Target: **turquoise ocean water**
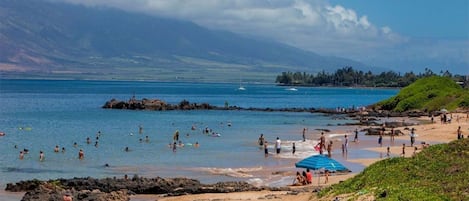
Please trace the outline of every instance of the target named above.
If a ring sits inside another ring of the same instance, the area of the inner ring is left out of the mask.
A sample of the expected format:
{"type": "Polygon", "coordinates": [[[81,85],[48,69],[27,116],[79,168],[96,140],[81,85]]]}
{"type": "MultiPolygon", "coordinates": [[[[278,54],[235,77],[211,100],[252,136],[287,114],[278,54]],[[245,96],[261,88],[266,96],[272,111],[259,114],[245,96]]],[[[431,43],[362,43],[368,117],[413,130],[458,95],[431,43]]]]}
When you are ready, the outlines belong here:
{"type": "Polygon", "coordinates": [[[255,84],[246,85],[246,90],[242,91],[237,90],[239,84],[139,82],[125,81],[61,81],[39,80],[0,80],[0,131],[7,135],[0,137],[0,187],[4,187],[6,183],[29,179],[45,179],[83,177],[121,177],[125,174],[134,175],[173,177],[181,176],[195,178],[205,182],[240,179],[245,180],[253,178],[239,173],[266,167],[284,166],[314,153],[313,146],[318,133],[315,129],[326,128],[349,120],[340,120],[321,114],[277,112],[235,111],[137,111],[101,109],[104,103],[112,98],[127,100],[134,95],[137,99],[146,98],[156,98],[175,104],[184,99],[199,103],[204,102],[214,105],[223,106],[226,100],[230,105],[264,108],[306,107],[325,108],[364,106],[395,95],[398,89],[309,88],[299,87],[296,92],[275,85],[255,84]],[[256,144],[258,137],[262,132],[268,141],[273,142],[277,136],[282,140],[282,155],[266,157],[256,144]],[[180,139],[185,145],[174,152],[168,146],[176,130],[180,131],[180,139]],[[212,137],[201,132],[207,127],[220,134],[220,137],[212,137]],[[307,141],[301,143],[301,132],[304,127],[308,128],[307,141]],[[292,142],[297,142],[297,154],[293,157],[290,151],[292,142]],[[30,150],[23,160],[19,160],[19,152],[24,149],[30,150]],[[53,148],[57,145],[66,149],[65,153],[55,153],[53,148]],[[78,149],[84,149],[85,160],[78,160],[78,149]],[[39,162],[39,153],[42,149],[45,154],[45,161],[39,162]],[[101,131],[98,146],[95,146],[97,131],[101,131]],[[196,142],[200,143],[199,149],[189,145],[196,142]],[[139,125],[143,126],[143,134],[138,133],[139,125]],[[86,143],[87,136],[92,140],[91,144],[86,143]],[[129,147],[129,152],[124,151],[125,147],[129,147]],[[193,124],[197,129],[191,130],[193,124]],[[77,147],[72,146],[76,141],[77,147]],[[144,140],[147,135],[149,141],[144,140]]]}

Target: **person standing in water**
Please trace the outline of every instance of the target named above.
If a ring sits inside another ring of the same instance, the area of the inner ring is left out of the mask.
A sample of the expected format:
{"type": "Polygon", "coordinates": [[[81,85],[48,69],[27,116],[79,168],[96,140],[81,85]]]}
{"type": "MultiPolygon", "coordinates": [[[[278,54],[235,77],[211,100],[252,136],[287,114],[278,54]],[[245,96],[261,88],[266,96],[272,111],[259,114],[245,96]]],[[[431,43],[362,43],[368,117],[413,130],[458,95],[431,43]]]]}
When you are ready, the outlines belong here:
{"type": "Polygon", "coordinates": [[[141,125],[139,125],[139,134],[143,134],[143,126],[141,125]]]}
{"type": "Polygon", "coordinates": [[[25,159],[24,158],[24,152],[22,151],[20,151],[19,158],[21,160],[25,159]]]}
{"type": "Polygon", "coordinates": [[[43,151],[40,151],[39,158],[40,161],[43,161],[45,158],[43,151]]]}
{"type": "Polygon", "coordinates": [[[307,128],[303,128],[302,134],[303,142],[307,141],[306,140],[306,134],[307,128]]]}
{"type": "Polygon", "coordinates": [[[275,145],[277,155],[278,154],[280,154],[281,148],[281,139],[280,141],[279,137],[277,137],[275,145]]]}
{"type": "Polygon", "coordinates": [[[80,149],[78,154],[78,158],[81,160],[85,159],[84,158],[84,153],[82,149],[80,149]]]}
{"type": "Polygon", "coordinates": [[[258,140],[258,142],[259,146],[263,146],[265,140],[263,134],[261,134],[258,140]]]}
{"type": "Polygon", "coordinates": [[[346,154],[348,151],[348,135],[345,135],[344,138],[344,150],[346,154]]]}
{"type": "Polygon", "coordinates": [[[292,154],[294,155],[296,151],[295,142],[293,142],[292,145],[292,154]]]}
{"type": "Polygon", "coordinates": [[[355,132],[354,141],[355,142],[359,142],[358,139],[358,129],[355,129],[354,134],[355,132]]]}
{"type": "Polygon", "coordinates": [[[176,142],[180,141],[179,140],[179,130],[176,130],[173,136],[173,140],[176,142]]]}
{"type": "Polygon", "coordinates": [[[265,141],[263,147],[264,145],[264,149],[265,157],[269,156],[268,155],[268,143],[269,142],[265,141]]]}

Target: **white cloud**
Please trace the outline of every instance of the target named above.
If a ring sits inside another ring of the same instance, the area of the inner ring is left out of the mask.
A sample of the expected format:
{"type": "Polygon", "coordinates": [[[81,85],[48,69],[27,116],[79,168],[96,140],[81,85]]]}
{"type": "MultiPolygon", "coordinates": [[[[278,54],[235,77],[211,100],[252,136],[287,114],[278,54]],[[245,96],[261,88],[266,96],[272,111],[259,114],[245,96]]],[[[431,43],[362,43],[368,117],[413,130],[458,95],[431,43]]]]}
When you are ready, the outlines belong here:
{"type": "MultiPolygon", "coordinates": [[[[411,39],[394,32],[388,25],[375,25],[368,16],[359,14],[352,9],[337,5],[332,5],[326,0],[202,0],[135,0],[131,1],[125,0],[61,0],[63,1],[91,6],[109,6],[131,11],[142,12],[152,15],[162,16],[192,21],[200,25],[213,29],[227,30],[237,33],[267,38],[326,55],[331,55],[350,58],[380,66],[380,59],[388,60],[390,58],[399,59],[400,52],[416,51],[426,49],[429,44],[411,43],[411,39]],[[409,48],[410,44],[419,46],[409,48]],[[394,54],[387,54],[390,50],[394,54]],[[405,51],[399,50],[405,47],[405,51]]],[[[435,49],[432,58],[442,58],[455,51],[450,48],[444,48],[440,50],[435,49]]],[[[467,47],[456,51],[464,52],[459,60],[464,60],[467,64],[467,47]]],[[[403,56],[408,57],[409,53],[403,56]]]]}

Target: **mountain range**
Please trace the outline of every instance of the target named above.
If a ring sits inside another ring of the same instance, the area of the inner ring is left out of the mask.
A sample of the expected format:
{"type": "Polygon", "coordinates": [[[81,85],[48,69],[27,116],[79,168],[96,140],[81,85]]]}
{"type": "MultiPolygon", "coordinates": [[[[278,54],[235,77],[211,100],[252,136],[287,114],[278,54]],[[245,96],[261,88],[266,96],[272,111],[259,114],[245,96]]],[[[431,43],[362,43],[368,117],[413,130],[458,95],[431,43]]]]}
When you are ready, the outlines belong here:
{"type": "Polygon", "coordinates": [[[286,71],[296,71],[312,73],[325,70],[332,71],[347,66],[366,71],[373,69],[369,66],[346,58],[322,56],[315,53],[265,39],[244,36],[224,31],[208,29],[191,22],[137,13],[133,13],[106,7],[89,7],[64,3],[35,0],[0,0],[0,72],[2,78],[38,78],[61,79],[116,79],[120,80],[193,81],[232,82],[241,80],[245,82],[273,82],[276,75],[286,71]]]}

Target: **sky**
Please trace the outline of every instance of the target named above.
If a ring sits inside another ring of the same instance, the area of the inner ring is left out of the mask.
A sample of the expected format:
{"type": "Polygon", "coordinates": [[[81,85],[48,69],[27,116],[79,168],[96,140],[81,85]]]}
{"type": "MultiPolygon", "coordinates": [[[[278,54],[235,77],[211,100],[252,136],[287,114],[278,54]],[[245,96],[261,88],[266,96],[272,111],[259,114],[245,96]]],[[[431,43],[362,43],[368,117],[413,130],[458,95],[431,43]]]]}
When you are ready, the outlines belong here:
{"type": "Polygon", "coordinates": [[[312,0],[132,0],[60,0],[72,3],[90,6],[108,6],[134,12],[139,12],[152,15],[191,21],[201,26],[213,29],[230,31],[239,34],[273,40],[317,53],[321,55],[343,57],[353,59],[372,66],[377,66],[400,72],[407,72],[411,69],[415,72],[422,72],[426,67],[437,73],[447,70],[453,73],[469,74],[469,1],[465,0],[312,0]]]}

